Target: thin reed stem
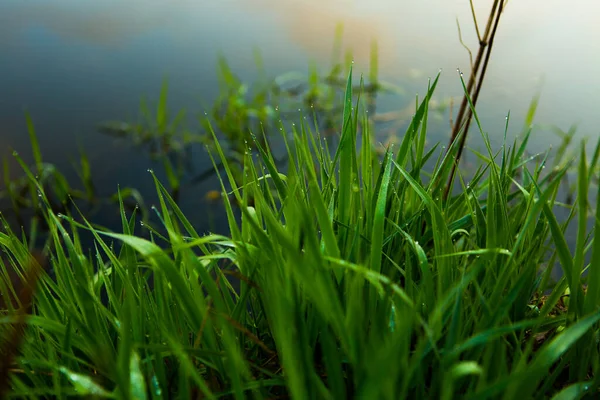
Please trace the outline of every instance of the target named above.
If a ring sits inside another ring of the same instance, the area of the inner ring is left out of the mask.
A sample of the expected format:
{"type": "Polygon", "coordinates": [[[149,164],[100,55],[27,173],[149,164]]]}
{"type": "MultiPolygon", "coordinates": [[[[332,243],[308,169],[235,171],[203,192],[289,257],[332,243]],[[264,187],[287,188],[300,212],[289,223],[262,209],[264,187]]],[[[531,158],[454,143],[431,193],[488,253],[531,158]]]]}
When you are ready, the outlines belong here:
{"type": "MultiPolygon", "coordinates": [[[[474,11],[472,9],[474,24],[475,24],[479,40],[479,49],[476,56],[475,63],[471,65],[472,69],[467,86],[467,92],[471,98],[473,104],[475,107],[484,79],[486,70],[488,65],[494,39],[502,12],[504,7],[504,0],[495,0],[490,12],[483,38],[480,38],[474,11]],[[483,59],[483,66],[478,80],[477,76],[483,59]],[[474,84],[477,80],[477,85],[474,84]]],[[[457,154],[454,164],[444,191],[444,201],[448,198],[454,178],[466,141],[468,131],[472,117],[472,111],[467,109],[468,101],[467,94],[465,93],[454,125],[448,147],[449,150],[463,128],[465,133],[461,136],[457,154]]]]}

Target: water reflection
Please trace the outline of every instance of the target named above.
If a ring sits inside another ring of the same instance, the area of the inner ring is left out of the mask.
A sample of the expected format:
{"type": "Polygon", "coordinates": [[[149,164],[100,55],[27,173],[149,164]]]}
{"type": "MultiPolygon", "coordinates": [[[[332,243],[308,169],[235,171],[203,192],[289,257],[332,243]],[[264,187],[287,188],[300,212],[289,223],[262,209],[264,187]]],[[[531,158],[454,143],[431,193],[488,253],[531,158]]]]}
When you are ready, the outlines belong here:
{"type": "MultiPolygon", "coordinates": [[[[515,118],[523,111],[537,89],[544,89],[539,111],[540,120],[565,127],[576,121],[582,121],[580,128],[587,134],[595,134],[596,119],[593,107],[599,100],[600,79],[596,72],[600,66],[600,28],[594,21],[600,10],[600,3],[591,0],[568,4],[557,0],[539,0],[524,2],[510,2],[502,19],[480,104],[491,114],[501,118],[510,108],[515,118]]],[[[477,44],[467,0],[406,2],[389,0],[370,1],[324,0],[291,1],[263,0],[245,0],[249,4],[275,12],[289,38],[303,47],[313,57],[324,59],[328,56],[331,48],[331,33],[339,21],[345,22],[344,39],[361,62],[367,60],[371,39],[377,39],[380,50],[382,75],[406,78],[406,71],[421,71],[429,76],[440,68],[448,72],[441,91],[460,93],[453,71],[458,67],[464,70],[468,69],[468,56],[459,44],[455,19],[461,23],[464,41],[475,51],[477,44]]],[[[476,2],[476,11],[482,30],[492,2],[476,2]]]]}
{"type": "Polygon", "coordinates": [[[174,22],[174,17],[182,10],[165,4],[143,2],[138,0],[130,0],[126,2],[111,0],[100,2],[68,0],[62,0],[55,2],[43,2],[37,1],[3,4],[0,9],[5,9],[2,14],[0,28],[1,38],[14,40],[18,33],[33,27],[40,27],[66,38],[81,40],[90,44],[117,45],[138,35],[159,28],[166,28],[174,22]]]}
{"type": "MultiPolygon", "coordinates": [[[[323,64],[330,60],[334,33],[339,23],[344,23],[344,49],[351,49],[358,64],[366,68],[373,40],[378,42],[381,74],[385,79],[393,78],[400,82],[413,81],[416,88],[423,85],[424,77],[434,75],[440,68],[446,72],[439,90],[442,96],[461,94],[454,70],[458,67],[468,70],[468,57],[458,41],[456,19],[460,21],[465,42],[475,50],[477,43],[467,0],[435,0],[416,2],[385,0],[368,1],[348,0],[229,0],[217,2],[200,2],[193,0],[176,0],[168,2],[149,2],[141,0],[109,0],[101,2],[69,0],[52,1],[4,2],[0,6],[0,46],[10,47],[26,39],[27,29],[43,29],[66,39],[92,45],[119,48],[145,35],[159,35],[170,39],[157,42],[151,51],[157,56],[166,51],[173,66],[188,62],[196,64],[212,60],[215,52],[221,50],[232,58],[231,63],[245,69],[251,61],[248,50],[250,44],[260,47],[264,51],[266,64],[283,68],[307,59],[314,59],[323,64]],[[288,53],[289,64],[282,60],[282,51],[288,53]]],[[[510,109],[517,118],[545,77],[539,112],[540,120],[565,127],[574,122],[581,122],[580,127],[586,134],[593,134],[596,124],[592,105],[600,102],[600,80],[596,72],[600,66],[600,39],[600,28],[594,19],[600,11],[600,3],[593,0],[573,2],[566,6],[560,0],[533,0],[526,2],[509,2],[501,23],[480,107],[487,106],[492,121],[496,121],[510,109]]],[[[492,1],[476,2],[480,24],[484,23],[492,1]]],[[[164,68],[164,61],[156,60],[156,68],[164,68]]],[[[132,61],[125,58],[123,68],[132,61]]]]}
{"type": "MultiPolygon", "coordinates": [[[[477,42],[472,23],[468,0],[433,0],[414,2],[390,0],[225,0],[217,2],[174,0],[167,2],[148,2],[144,0],[106,0],[101,2],[74,0],[32,1],[5,1],[0,3],[0,50],[5,56],[0,66],[0,82],[5,92],[0,98],[0,124],[2,128],[2,151],[10,144],[16,147],[26,147],[27,137],[20,122],[23,108],[30,108],[40,130],[42,146],[50,156],[76,152],[74,136],[85,137],[84,144],[92,144],[97,153],[107,153],[97,136],[89,134],[101,120],[136,115],[139,96],[157,94],[162,76],[170,75],[174,107],[201,108],[196,101],[200,96],[208,105],[216,95],[215,69],[217,52],[223,52],[242,80],[253,79],[253,45],[261,49],[267,72],[275,74],[292,69],[305,71],[309,59],[325,66],[330,64],[335,30],[343,23],[343,52],[351,49],[358,68],[366,72],[373,41],[378,44],[380,76],[406,88],[407,97],[391,107],[402,109],[410,102],[413,92],[423,92],[428,77],[444,70],[437,93],[440,99],[462,94],[455,69],[468,70],[468,56],[458,40],[456,20],[460,21],[464,41],[475,51],[477,42]]],[[[600,39],[600,29],[594,19],[600,12],[600,2],[584,0],[566,5],[560,0],[531,0],[526,2],[510,1],[502,19],[479,104],[484,125],[499,141],[507,111],[511,110],[513,123],[511,131],[518,130],[530,100],[537,90],[542,89],[537,121],[558,125],[564,129],[576,121],[584,135],[597,135],[597,106],[600,102],[600,39]]],[[[492,0],[475,2],[479,21],[483,26],[492,0]]],[[[534,134],[531,142],[541,148],[559,139],[545,134],[534,134]]]]}

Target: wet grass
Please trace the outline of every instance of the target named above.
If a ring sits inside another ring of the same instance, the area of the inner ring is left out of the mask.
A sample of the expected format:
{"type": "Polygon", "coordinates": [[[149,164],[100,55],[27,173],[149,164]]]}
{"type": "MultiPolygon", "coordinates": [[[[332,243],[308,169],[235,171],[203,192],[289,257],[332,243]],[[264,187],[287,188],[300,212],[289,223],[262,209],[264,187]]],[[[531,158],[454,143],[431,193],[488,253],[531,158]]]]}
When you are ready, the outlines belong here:
{"type": "Polygon", "coordinates": [[[17,155],[39,200],[37,207],[48,227],[49,239],[34,258],[28,236],[12,231],[5,222],[0,237],[0,246],[5,256],[0,267],[0,290],[6,303],[0,317],[3,366],[0,387],[11,398],[82,397],[137,399],[152,398],[374,398],[385,399],[412,398],[595,398],[599,393],[600,241],[586,227],[588,213],[597,214],[589,202],[600,146],[589,159],[582,144],[577,167],[576,199],[570,216],[578,225],[575,251],[568,248],[564,223],[555,217],[559,187],[571,164],[569,160],[551,165],[545,156],[527,157],[526,148],[531,129],[527,123],[519,139],[493,150],[475,112],[473,117],[487,147],[474,174],[458,170],[453,180],[458,190],[444,201],[441,183],[449,180],[458,148],[426,147],[428,106],[438,79],[432,81],[399,145],[380,155],[361,101],[354,101],[351,70],[344,97],[339,145],[329,150],[322,134],[304,121],[282,132],[289,164],[280,170],[269,147],[255,131],[243,156],[241,177],[234,173],[214,131],[213,162],[224,166],[220,175],[231,235],[200,235],[152,171],[159,202],[152,210],[162,226],[150,229],[149,239],[132,234],[139,223],[139,210],[127,211],[120,196],[122,228],[119,233],[95,228],[83,213],[54,211],[46,187],[17,155]],[[94,236],[93,246],[84,248],[79,237],[83,231],[94,236]],[[562,277],[555,284],[549,277],[556,262],[562,269],[562,277]],[[45,261],[53,273],[37,274],[45,261]],[[14,271],[20,279],[15,283],[9,277],[14,271]]]}

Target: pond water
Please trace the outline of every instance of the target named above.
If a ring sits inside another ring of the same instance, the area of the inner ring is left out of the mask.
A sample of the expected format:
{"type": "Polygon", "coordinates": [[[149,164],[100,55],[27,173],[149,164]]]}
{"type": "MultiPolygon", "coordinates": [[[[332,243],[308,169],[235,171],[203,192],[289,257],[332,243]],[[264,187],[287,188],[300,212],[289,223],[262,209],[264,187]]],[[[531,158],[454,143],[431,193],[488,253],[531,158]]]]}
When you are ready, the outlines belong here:
{"type": "MultiPolygon", "coordinates": [[[[29,110],[35,124],[45,160],[56,164],[71,179],[77,178],[72,165],[82,148],[90,159],[95,184],[99,192],[112,193],[117,187],[136,186],[144,194],[153,193],[153,182],[146,170],[152,166],[147,155],[124,143],[98,133],[98,123],[108,120],[131,119],[137,117],[141,95],[157,99],[164,76],[169,78],[170,108],[203,113],[217,96],[216,69],[218,54],[224,54],[234,72],[247,81],[257,78],[253,49],[259,48],[269,77],[293,70],[307,72],[310,60],[326,68],[330,63],[336,28],[342,22],[344,51],[352,50],[357,71],[367,73],[372,42],[378,43],[380,78],[404,88],[406,93],[381,106],[386,110],[401,109],[414,102],[415,93],[424,94],[428,79],[443,71],[436,98],[456,98],[458,103],[462,92],[456,68],[468,71],[470,59],[458,40],[457,19],[464,39],[475,54],[477,43],[468,0],[445,0],[401,1],[393,0],[225,0],[218,1],[176,0],[165,2],[138,0],[79,0],[29,1],[5,0],[0,5],[0,157],[8,157],[14,148],[31,161],[24,111],[29,110]]],[[[500,24],[479,105],[479,114],[496,145],[501,141],[507,112],[511,112],[510,133],[520,131],[530,100],[539,91],[541,95],[536,121],[548,126],[555,125],[565,130],[576,123],[581,136],[598,137],[600,93],[600,30],[596,21],[600,11],[600,3],[594,0],[570,2],[555,0],[509,1],[500,24]]],[[[210,207],[203,197],[208,190],[219,188],[213,179],[182,191],[182,209],[195,211],[210,207]]],[[[532,138],[532,150],[543,150],[560,139],[547,128],[539,127],[532,138]]],[[[447,111],[437,126],[433,140],[448,141],[447,111]]],[[[477,1],[477,14],[482,27],[493,1],[477,1]]],[[[105,215],[102,224],[118,226],[118,215],[105,215]]],[[[209,158],[198,152],[198,168],[211,166],[209,158]]],[[[196,224],[206,227],[210,221],[202,212],[196,224]]]]}

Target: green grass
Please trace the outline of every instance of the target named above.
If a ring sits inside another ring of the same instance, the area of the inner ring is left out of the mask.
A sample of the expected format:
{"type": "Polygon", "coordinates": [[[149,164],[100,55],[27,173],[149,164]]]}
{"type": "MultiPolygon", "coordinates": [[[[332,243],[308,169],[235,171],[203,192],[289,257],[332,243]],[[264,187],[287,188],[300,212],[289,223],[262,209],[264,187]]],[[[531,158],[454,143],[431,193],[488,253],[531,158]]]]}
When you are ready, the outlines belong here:
{"type": "MultiPolygon", "coordinates": [[[[132,234],[140,216],[127,212],[121,201],[122,233],[97,229],[81,214],[58,215],[50,205],[43,185],[19,158],[39,196],[39,207],[49,228],[49,239],[41,253],[56,276],[43,275],[37,280],[32,313],[26,318],[17,359],[8,366],[10,398],[91,396],[122,399],[193,398],[397,399],[402,398],[541,398],[574,399],[599,395],[600,247],[593,233],[586,231],[592,176],[597,167],[598,150],[589,162],[582,147],[578,165],[577,200],[572,213],[578,225],[575,252],[566,245],[565,226],[553,213],[561,180],[570,163],[557,164],[547,175],[544,157],[526,158],[525,151],[531,128],[526,127],[519,140],[494,151],[475,113],[475,122],[487,146],[475,173],[459,172],[453,181],[460,190],[444,202],[440,182],[447,181],[457,149],[426,148],[428,104],[438,79],[432,82],[398,148],[388,148],[381,160],[360,101],[353,103],[351,69],[342,114],[343,126],[338,148],[330,152],[320,134],[304,122],[283,133],[290,165],[279,170],[267,144],[255,136],[244,156],[242,180],[232,174],[227,155],[216,140],[213,162],[226,165],[221,180],[228,220],[230,236],[200,235],[153,173],[159,200],[154,212],[162,224],[146,239],[132,234]],[[564,273],[556,285],[550,285],[549,272],[557,259],[564,273]],[[82,247],[80,232],[93,234],[94,247],[82,247]],[[239,203],[240,219],[229,198],[239,203]]],[[[17,343],[7,338],[22,322],[25,299],[8,280],[12,269],[24,280],[30,269],[39,270],[26,237],[4,225],[0,245],[6,256],[0,271],[0,290],[16,299],[0,316],[4,353],[14,351],[17,343]]],[[[159,111],[157,124],[166,121],[159,111]]]]}

